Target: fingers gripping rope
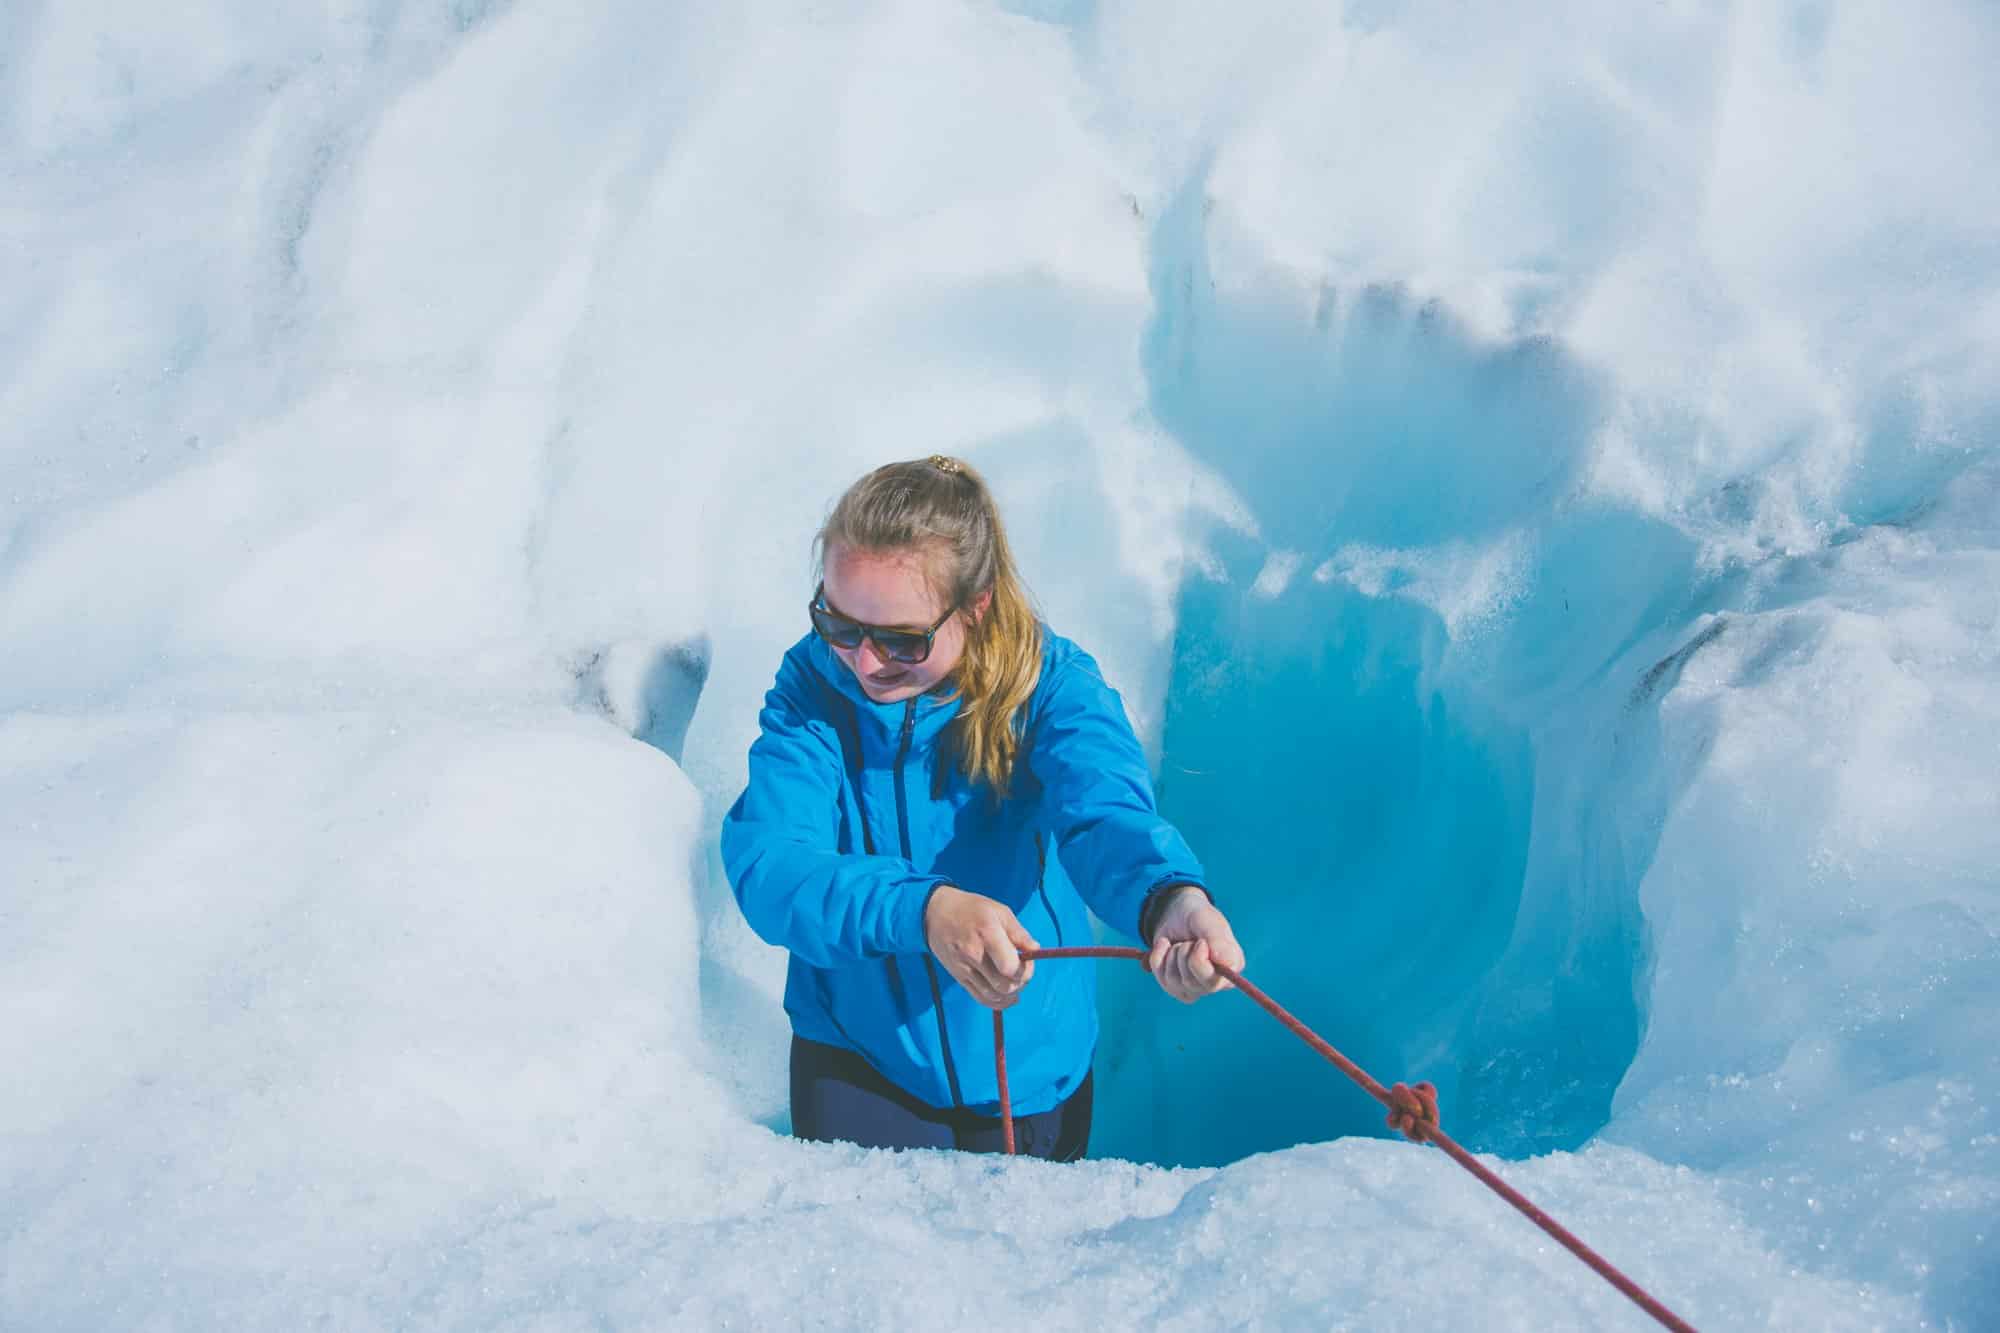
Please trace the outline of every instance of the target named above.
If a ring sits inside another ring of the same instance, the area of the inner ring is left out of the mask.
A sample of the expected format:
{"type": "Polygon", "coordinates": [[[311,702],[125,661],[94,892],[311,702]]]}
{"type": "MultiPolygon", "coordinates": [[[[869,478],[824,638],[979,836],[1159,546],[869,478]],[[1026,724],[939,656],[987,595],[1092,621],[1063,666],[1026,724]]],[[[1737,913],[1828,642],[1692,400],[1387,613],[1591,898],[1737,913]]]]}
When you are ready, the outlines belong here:
{"type": "MultiPolygon", "coordinates": [[[[1695,1333],[1694,1328],[1637,1285],[1451,1139],[1440,1127],[1436,1090],[1429,1082],[1385,1088],[1231,967],[1216,963],[1215,970],[1388,1109],[1388,1124],[1413,1141],[1435,1145],[1668,1329],[1681,1333],[1695,1333]]],[[[1015,1139],[1007,1078],[1003,1015],[996,1009],[993,1015],[998,1096],[1002,1119],[1004,1152],[1015,1154],[1015,1139]]],[[[1144,967],[1147,953],[1133,948],[1099,946],[1021,950],[1023,960],[1106,958],[1134,959],[1144,967]]]]}

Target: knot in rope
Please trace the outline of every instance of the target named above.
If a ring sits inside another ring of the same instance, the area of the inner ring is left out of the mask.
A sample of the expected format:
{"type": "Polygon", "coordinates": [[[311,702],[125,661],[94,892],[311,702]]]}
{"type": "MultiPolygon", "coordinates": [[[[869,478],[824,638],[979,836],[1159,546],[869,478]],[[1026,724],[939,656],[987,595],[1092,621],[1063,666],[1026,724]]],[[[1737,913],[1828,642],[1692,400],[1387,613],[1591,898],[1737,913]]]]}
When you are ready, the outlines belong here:
{"type": "Polygon", "coordinates": [[[1388,1102],[1390,1109],[1386,1122],[1390,1128],[1398,1130],[1410,1141],[1420,1143],[1428,1141],[1440,1127],[1437,1094],[1434,1085],[1426,1080],[1412,1086],[1399,1082],[1388,1089],[1388,1102]]]}

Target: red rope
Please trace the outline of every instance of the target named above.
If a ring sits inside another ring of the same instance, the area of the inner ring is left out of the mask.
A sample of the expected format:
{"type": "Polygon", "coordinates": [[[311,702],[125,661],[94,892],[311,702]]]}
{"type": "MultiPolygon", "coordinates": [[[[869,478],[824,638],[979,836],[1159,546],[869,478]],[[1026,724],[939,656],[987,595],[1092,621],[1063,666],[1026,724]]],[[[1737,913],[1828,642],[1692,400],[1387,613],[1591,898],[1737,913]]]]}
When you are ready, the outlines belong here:
{"type": "MultiPolygon", "coordinates": [[[[1416,1141],[1433,1143],[1664,1326],[1679,1333],[1696,1333],[1689,1325],[1481,1163],[1447,1135],[1436,1123],[1434,1096],[1428,1099],[1400,1084],[1387,1089],[1233,969],[1216,962],[1217,971],[1391,1112],[1390,1120],[1416,1141]]],[[[1013,1155],[1016,1150],[1006,1066],[1003,1012],[995,1009],[993,1016],[998,1090],[1005,1153],[1013,1155]]],[[[1106,958],[1126,958],[1145,963],[1148,954],[1136,948],[1100,946],[1021,950],[1020,957],[1028,960],[1106,958]]]]}

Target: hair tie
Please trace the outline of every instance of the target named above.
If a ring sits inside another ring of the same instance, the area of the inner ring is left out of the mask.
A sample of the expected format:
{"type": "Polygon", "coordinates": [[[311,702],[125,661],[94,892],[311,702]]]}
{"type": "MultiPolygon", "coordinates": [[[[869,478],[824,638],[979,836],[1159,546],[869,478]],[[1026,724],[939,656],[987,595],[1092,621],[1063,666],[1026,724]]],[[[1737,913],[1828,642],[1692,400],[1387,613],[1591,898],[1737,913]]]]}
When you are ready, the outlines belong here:
{"type": "Polygon", "coordinates": [[[928,461],[939,470],[948,474],[959,475],[963,473],[963,465],[957,461],[941,454],[934,454],[929,457],[928,461]]]}

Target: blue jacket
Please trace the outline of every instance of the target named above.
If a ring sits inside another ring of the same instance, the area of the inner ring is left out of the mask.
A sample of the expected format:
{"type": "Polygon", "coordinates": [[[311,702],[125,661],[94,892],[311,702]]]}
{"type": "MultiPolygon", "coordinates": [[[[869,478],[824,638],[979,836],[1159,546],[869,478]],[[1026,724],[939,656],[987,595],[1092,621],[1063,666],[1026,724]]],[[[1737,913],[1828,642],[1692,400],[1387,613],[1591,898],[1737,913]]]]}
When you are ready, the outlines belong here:
{"type": "MultiPolygon", "coordinates": [[[[1170,884],[1203,884],[1203,870],[1182,838],[1156,811],[1147,764],[1121,703],[1087,652],[1045,629],[1039,684],[1018,716],[1023,737],[1008,799],[998,802],[941,759],[939,741],[960,704],[928,694],[892,705],[873,702],[823,641],[810,633],[787,651],[760,716],[761,734],[750,750],[748,786],[724,819],[721,842],[725,870],[746,919],[760,937],[791,952],[784,1006],[799,1037],[857,1051],[891,1081],[929,1104],[998,1114],[991,1018],[928,951],[922,918],[932,890],[946,883],[1005,903],[1042,947],[1092,943],[1086,904],[1106,923],[1135,939],[1147,895],[1170,884]]],[[[1094,966],[1084,961],[1043,964],[1007,1016],[1010,1092],[1017,1115],[1046,1111],[1069,1097],[1089,1071],[1097,1037],[1094,966]]]]}

